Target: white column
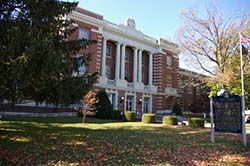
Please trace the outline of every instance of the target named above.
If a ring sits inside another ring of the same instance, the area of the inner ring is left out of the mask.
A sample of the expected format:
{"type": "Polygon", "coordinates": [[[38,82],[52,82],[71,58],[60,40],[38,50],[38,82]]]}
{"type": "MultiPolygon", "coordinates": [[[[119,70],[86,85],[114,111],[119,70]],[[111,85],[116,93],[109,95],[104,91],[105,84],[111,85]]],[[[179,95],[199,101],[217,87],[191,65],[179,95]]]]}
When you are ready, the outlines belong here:
{"type": "Polygon", "coordinates": [[[118,42],[116,46],[116,58],[115,73],[115,78],[116,80],[119,79],[120,75],[120,47],[122,45],[118,42]]]}
{"type": "Polygon", "coordinates": [[[133,81],[134,83],[137,82],[137,66],[138,68],[137,63],[138,55],[137,57],[138,49],[136,48],[134,48],[134,52],[133,63],[133,81]]]}
{"type": "Polygon", "coordinates": [[[139,54],[138,67],[138,82],[141,83],[142,81],[142,50],[139,50],[139,54]]]}
{"type": "Polygon", "coordinates": [[[126,46],[124,43],[122,46],[122,52],[121,67],[121,79],[124,80],[125,78],[125,56],[126,50],[125,51],[126,47],[126,46]]]}
{"type": "Polygon", "coordinates": [[[106,53],[107,39],[103,38],[103,44],[102,49],[103,47],[102,54],[102,60],[101,65],[102,63],[101,70],[101,76],[107,76],[105,75],[106,71],[106,53]]]}
{"type": "Polygon", "coordinates": [[[151,52],[149,55],[149,85],[152,85],[153,69],[153,55],[151,52]]]}

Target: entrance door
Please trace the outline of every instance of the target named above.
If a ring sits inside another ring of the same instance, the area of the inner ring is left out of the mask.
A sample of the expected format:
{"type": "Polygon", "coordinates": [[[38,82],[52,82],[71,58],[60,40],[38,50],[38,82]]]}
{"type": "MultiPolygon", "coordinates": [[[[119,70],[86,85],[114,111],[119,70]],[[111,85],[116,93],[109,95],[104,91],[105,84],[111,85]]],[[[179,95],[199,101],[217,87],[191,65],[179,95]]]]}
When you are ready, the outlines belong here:
{"type": "Polygon", "coordinates": [[[116,96],[116,94],[114,93],[109,93],[108,96],[111,103],[113,109],[115,109],[115,104],[116,100],[115,102],[116,96]]]}
{"type": "Polygon", "coordinates": [[[149,113],[150,109],[150,98],[148,97],[144,97],[143,108],[143,113],[149,113]]]}
{"type": "Polygon", "coordinates": [[[126,111],[134,111],[134,108],[133,110],[134,106],[134,96],[127,96],[126,103],[126,111]]]}

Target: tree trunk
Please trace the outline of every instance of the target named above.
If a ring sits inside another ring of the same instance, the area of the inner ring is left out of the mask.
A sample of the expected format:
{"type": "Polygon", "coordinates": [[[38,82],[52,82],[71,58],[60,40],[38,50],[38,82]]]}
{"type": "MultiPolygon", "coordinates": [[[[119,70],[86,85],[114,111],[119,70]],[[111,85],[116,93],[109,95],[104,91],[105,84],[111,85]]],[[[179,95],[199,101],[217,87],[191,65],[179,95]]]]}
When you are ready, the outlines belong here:
{"type": "Polygon", "coordinates": [[[85,110],[83,110],[83,117],[82,122],[84,125],[85,122],[87,111],[85,110]]]}

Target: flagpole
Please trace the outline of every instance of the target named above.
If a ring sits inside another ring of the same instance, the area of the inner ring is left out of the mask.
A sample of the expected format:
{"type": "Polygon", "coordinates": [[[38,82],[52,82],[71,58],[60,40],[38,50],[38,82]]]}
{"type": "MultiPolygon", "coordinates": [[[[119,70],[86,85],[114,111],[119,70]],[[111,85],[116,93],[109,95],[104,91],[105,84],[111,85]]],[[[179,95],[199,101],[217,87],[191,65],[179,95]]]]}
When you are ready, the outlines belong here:
{"type": "Polygon", "coordinates": [[[240,39],[240,63],[241,67],[240,65],[241,69],[241,83],[242,95],[242,99],[241,97],[242,101],[242,134],[243,144],[246,148],[247,144],[246,139],[246,134],[245,119],[245,102],[244,87],[244,68],[243,64],[242,49],[242,42],[241,44],[242,38],[241,33],[239,33],[240,39]]]}

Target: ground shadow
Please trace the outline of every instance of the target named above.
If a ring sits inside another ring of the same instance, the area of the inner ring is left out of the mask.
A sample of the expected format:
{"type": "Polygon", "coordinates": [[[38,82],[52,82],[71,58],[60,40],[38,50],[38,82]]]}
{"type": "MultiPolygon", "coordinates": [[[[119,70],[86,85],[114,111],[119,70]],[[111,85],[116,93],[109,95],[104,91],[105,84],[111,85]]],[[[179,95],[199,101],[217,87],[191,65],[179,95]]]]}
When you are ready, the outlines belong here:
{"type": "MultiPolygon", "coordinates": [[[[209,143],[209,130],[205,129],[193,129],[186,127],[180,127],[145,125],[140,127],[127,123],[121,127],[114,125],[110,127],[91,128],[88,124],[81,126],[67,127],[58,124],[75,124],[81,122],[81,118],[76,118],[73,123],[71,118],[62,120],[54,118],[45,119],[41,118],[29,119],[21,118],[17,120],[11,119],[5,119],[1,125],[1,142],[3,143],[0,147],[2,162],[7,165],[38,165],[36,164],[53,165],[58,164],[58,162],[75,163],[81,165],[159,165],[161,164],[194,165],[198,162],[215,160],[227,155],[238,155],[245,159],[244,155],[249,154],[250,149],[246,149],[241,146],[240,136],[234,135],[234,139],[227,138],[219,134],[215,144],[209,143]]],[[[97,123],[92,119],[86,120],[92,124],[97,123]]],[[[243,164],[249,164],[249,160],[242,161],[243,164]]],[[[100,125],[105,124],[103,121],[98,122],[100,125]]]]}

